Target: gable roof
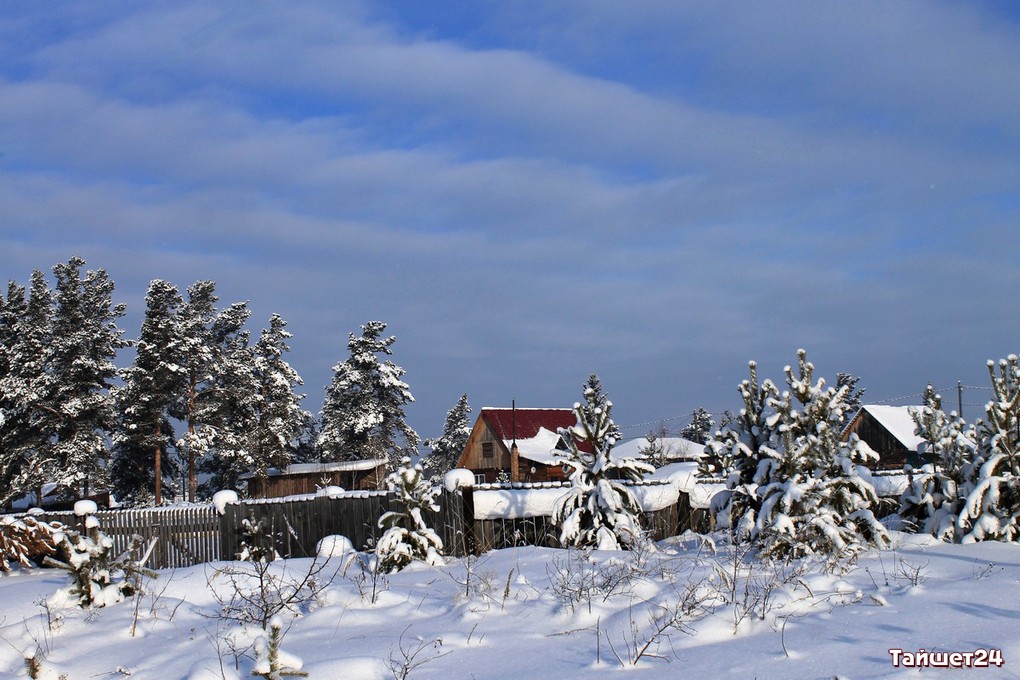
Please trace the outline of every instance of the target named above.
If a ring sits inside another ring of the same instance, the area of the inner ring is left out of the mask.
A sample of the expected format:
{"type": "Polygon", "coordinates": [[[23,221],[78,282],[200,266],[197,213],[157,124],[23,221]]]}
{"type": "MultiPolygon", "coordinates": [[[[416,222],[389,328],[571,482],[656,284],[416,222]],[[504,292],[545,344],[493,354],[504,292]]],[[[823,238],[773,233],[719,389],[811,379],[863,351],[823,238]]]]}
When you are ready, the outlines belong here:
{"type": "Polygon", "coordinates": [[[554,433],[559,429],[573,426],[576,422],[576,416],[571,408],[500,408],[482,407],[479,417],[484,419],[495,435],[509,444],[515,440],[534,439],[542,428],[554,433]]]}
{"type": "Polygon", "coordinates": [[[870,405],[863,405],[860,410],[867,413],[910,451],[916,451],[923,440],[914,433],[916,425],[911,417],[908,406],[870,405]]]}

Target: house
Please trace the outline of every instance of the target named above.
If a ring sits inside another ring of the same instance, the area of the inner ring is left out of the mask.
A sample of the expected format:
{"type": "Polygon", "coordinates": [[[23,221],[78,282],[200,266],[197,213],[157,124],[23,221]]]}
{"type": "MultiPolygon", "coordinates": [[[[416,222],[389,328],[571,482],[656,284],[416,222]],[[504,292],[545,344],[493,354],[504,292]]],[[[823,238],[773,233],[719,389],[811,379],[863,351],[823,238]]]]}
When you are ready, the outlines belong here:
{"type": "Polygon", "coordinates": [[[916,468],[924,462],[917,449],[923,440],[914,433],[916,426],[906,406],[864,405],[854,416],[841,434],[841,441],[847,441],[851,434],[855,434],[879,455],[879,462],[869,467],[879,470],[887,470],[902,469],[906,463],[916,468]]]}
{"type": "Polygon", "coordinates": [[[516,482],[534,482],[563,480],[567,478],[561,466],[555,463],[555,450],[565,451],[567,447],[557,432],[561,428],[572,427],[576,422],[576,414],[569,408],[500,408],[485,407],[481,409],[457,465],[472,471],[478,483],[494,482],[501,478],[516,482]]]}
{"type": "Polygon", "coordinates": [[[272,498],[302,494],[315,493],[317,489],[327,486],[338,486],[348,490],[374,490],[382,487],[386,476],[386,461],[377,459],[362,460],[328,463],[295,464],[287,466],[284,470],[270,468],[267,477],[262,478],[249,474],[240,478],[248,483],[248,495],[252,498],[272,498]]]}

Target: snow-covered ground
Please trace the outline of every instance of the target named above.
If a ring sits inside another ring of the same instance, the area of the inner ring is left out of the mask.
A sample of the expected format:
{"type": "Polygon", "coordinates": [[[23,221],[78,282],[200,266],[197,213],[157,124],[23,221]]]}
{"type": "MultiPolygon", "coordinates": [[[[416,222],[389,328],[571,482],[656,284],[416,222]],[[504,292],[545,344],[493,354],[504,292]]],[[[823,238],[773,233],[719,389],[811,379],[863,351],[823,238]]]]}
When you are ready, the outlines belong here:
{"type": "MultiPolygon", "coordinates": [[[[498,551],[469,560],[449,558],[441,567],[416,566],[376,582],[360,568],[363,557],[333,556],[318,575],[321,592],[284,616],[283,650],[301,660],[310,678],[498,679],[615,677],[626,666],[638,677],[757,678],[1020,678],[1020,546],[1007,544],[952,545],[894,532],[895,549],[868,552],[843,572],[793,566],[776,570],[737,561],[728,546],[712,546],[691,535],[662,543],[656,553],[597,552],[590,554],[530,547],[498,551]],[[944,652],[1001,649],[1003,666],[971,670],[894,668],[890,648],[944,652]]],[[[242,563],[222,563],[160,573],[143,597],[88,612],[64,605],[55,595],[69,580],[60,570],[17,570],[0,578],[0,678],[27,678],[23,654],[39,649],[45,677],[182,680],[247,678],[255,665],[250,646],[262,631],[258,625],[245,628],[222,616],[224,602],[246,588],[243,578],[217,575],[217,568],[240,568],[242,563]]],[[[286,581],[308,572],[311,559],[273,562],[269,575],[286,581]]]]}

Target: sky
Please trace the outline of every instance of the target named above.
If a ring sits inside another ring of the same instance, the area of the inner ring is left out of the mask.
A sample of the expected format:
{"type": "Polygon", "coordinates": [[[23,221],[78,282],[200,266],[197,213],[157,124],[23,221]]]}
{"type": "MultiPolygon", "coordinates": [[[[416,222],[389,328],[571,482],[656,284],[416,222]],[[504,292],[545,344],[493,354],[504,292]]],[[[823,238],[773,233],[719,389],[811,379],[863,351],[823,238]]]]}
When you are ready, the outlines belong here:
{"type": "Polygon", "coordinates": [[[776,382],[801,347],[829,383],[839,371],[860,375],[867,401],[908,404],[932,381],[955,407],[957,382],[965,386],[964,417],[975,418],[989,393],[986,361],[1017,352],[1020,309],[1020,11],[1010,2],[686,3],[651,0],[476,2],[115,2],[0,3],[0,277],[21,281],[75,255],[110,273],[129,311],[121,326],[136,337],[149,280],[162,277],[184,289],[198,279],[214,279],[223,304],[249,300],[254,334],[279,312],[294,334],[289,359],[305,380],[305,408],[316,414],[349,335],[370,319],[384,321],[416,401],[406,409],[410,423],[424,437],[439,435],[445,413],[465,391],[472,406],[570,406],[590,372],[600,374],[626,436],[640,436],[662,421],[674,430],[698,407],[717,413],[741,406],[736,389],[752,359],[776,382]]]}

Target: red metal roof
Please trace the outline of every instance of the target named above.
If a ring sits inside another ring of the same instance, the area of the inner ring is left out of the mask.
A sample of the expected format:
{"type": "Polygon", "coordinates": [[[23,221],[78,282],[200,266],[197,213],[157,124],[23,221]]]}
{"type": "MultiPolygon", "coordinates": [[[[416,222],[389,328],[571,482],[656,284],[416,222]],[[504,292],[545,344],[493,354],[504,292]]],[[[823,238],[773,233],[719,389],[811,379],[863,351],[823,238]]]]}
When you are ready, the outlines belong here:
{"type": "Polygon", "coordinates": [[[495,435],[506,441],[510,441],[514,439],[529,439],[535,437],[541,427],[556,433],[558,429],[573,426],[576,422],[576,416],[571,408],[543,409],[521,408],[514,409],[506,408],[482,408],[480,415],[489,425],[495,435]]]}

